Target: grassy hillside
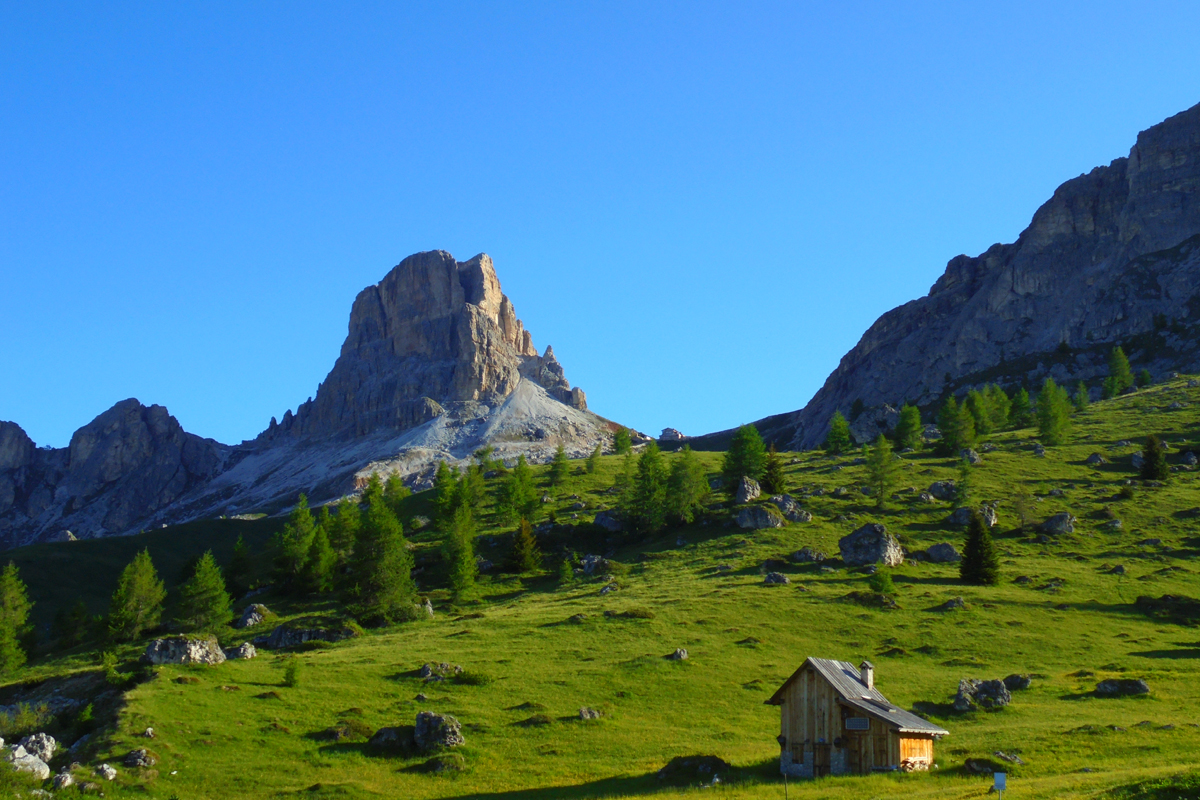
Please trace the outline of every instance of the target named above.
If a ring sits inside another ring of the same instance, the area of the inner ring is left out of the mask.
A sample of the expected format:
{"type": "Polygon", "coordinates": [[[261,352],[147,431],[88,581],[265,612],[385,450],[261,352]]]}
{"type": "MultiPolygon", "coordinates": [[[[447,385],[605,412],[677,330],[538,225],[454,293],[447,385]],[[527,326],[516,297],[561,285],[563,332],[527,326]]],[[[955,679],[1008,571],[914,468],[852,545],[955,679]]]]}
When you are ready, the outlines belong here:
{"type": "MultiPolygon", "coordinates": [[[[1000,751],[1021,756],[1025,766],[1010,766],[1010,790],[1018,797],[1195,797],[1197,779],[1172,777],[1200,769],[1200,632],[1169,618],[1149,617],[1134,604],[1139,595],[1199,595],[1195,558],[1200,549],[1200,472],[1181,470],[1162,488],[1128,485],[1132,447],[1117,444],[1159,432],[1172,444],[1172,464],[1198,439],[1200,391],[1177,381],[1092,406],[1076,416],[1072,443],[1035,457],[1032,430],[999,433],[973,475],[978,501],[999,500],[1002,582],[996,587],[963,587],[954,565],[908,564],[894,571],[899,609],[883,610],[846,599],[866,589],[867,575],[839,565],[764,564],[807,545],[836,557],[838,539],[868,521],[881,521],[911,550],[948,540],[961,547],[962,531],[944,523],[953,506],[917,497],[934,480],[956,478],[958,463],[926,452],[902,455],[899,500],[880,513],[862,493],[866,467],[818,453],[787,454],[790,488],[815,519],[772,531],[741,531],[727,501],[696,524],[644,542],[618,544],[590,526],[561,527],[546,538],[546,548],[611,555],[616,592],[599,594],[609,582],[598,576],[560,587],[552,574],[523,578],[489,572],[477,603],[450,609],[440,588],[435,531],[414,533],[422,586],[434,599],[438,616],[332,645],[205,668],[164,667],[117,699],[117,723],[98,731],[85,761],[118,760],[132,748],[149,746],[162,759],[153,771],[124,770],[106,795],[169,798],[236,797],[586,798],[691,795],[697,788],[672,787],[655,773],[674,756],[713,753],[734,766],[709,793],[738,798],[784,797],[777,765],[778,710],[762,703],[808,655],[876,663],[876,683],[888,697],[951,730],[935,749],[939,768],[929,774],[834,778],[789,784],[789,797],[980,797],[991,779],[964,774],[963,761],[1000,751]],[[464,724],[463,772],[426,772],[427,755],[373,755],[364,736],[382,726],[410,726],[421,708],[454,714],[464,724]],[[1036,680],[1003,711],[958,714],[949,705],[960,677],[998,678],[1014,672],[1032,673],[1036,680]],[[1068,510],[1080,519],[1075,532],[1045,541],[1015,530],[1009,499],[1022,484],[1038,495],[1037,520],[1068,510]],[[1144,677],[1153,691],[1140,698],[1098,699],[1089,693],[1105,677],[1144,677]],[[414,672],[427,661],[461,664],[471,679],[425,684],[414,672]],[[302,665],[297,686],[283,686],[284,666],[295,658],[302,665]],[[766,568],[787,573],[789,585],[763,585],[766,568]],[[960,595],[967,609],[941,613],[931,609],[960,595]],[[578,720],[581,705],[602,711],[597,721],[578,720]],[[1095,451],[1112,462],[1096,469],[1083,463],[1095,451]],[[679,646],[690,653],[682,663],[663,658],[679,646]],[[149,725],[158,733],[152,742],[134,735],[149,725]]],[[[147,542],[165,576],[200,549],[228,547],[239,531],[260,544],[273,524],[228,521],[116,540],[40,546],[13,553],[39,605],[54,606],[81,594],[99,607],[121,565],[147,542]]],[[[580,474],[546,506],[563,522],[585,523],[603,503],[621,460],[607,456],[596,475],[580,474]],[[575,494],[591,508],[571,512],[575,494]]],[[[97,670],[84,653],[38,660],[4,691],[7,703],[38,681],[88,680],[97,670]]],[[[282,619],[339,613],[335,601],[294,604],[266,595],[282,619]]],[[[485,516],[477,550],[488,559],[502,561],[507,532],[485,516]]],[[[430,497],[406,500],[405,517],[430,514],[430,497]]],[[[700,455],[715,473],[720,454],[700,455]]],[[[130,666],[140,647],[120,653],[130,666]]]]}

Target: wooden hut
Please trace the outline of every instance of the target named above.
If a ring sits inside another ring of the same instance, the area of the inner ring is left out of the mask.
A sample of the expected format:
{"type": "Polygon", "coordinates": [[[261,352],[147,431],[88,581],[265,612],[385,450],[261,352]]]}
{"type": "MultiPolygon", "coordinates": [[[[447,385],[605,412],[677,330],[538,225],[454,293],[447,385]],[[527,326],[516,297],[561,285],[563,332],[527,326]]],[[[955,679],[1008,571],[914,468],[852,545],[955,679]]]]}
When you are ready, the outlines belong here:
{"type": "Polygon", "coordinates": [[[945,730],[893,704],[874,685],[874,666],[865,660],[858,669],[848,662],[809,657],[766,703],[781,708],[780,758],[781,772],[795,777],[819,777],[831,774],[859,774],[887,770],[928,770],[933,761],[933,740],[949,734],[945,730]]]}

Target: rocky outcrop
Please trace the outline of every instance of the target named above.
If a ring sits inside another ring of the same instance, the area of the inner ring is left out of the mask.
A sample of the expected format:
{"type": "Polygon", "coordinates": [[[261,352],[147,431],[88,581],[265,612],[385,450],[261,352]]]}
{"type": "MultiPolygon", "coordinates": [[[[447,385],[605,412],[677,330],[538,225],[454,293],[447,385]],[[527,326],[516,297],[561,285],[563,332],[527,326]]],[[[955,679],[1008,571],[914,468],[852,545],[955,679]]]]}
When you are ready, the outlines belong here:
{"type": "MultiPolygon", "coordinates": [[[[1142,334],[1153,334],[1154,348],[1132,348],[1130,360],[1156,374],[1200,369],[1200,338],[1196,334],[1196,310],[1200,295],[1200,111],[1200,104],[1140,133],[1128,156],[1061,184],[1013,244],[996,244],[977,257],[961,255],[951,260],[926,297],[911,301],[884,314],[868,329],[803,410],[769,417],[756,423],[764,438],[784,449],[813,448],[823,440],[835,409],[848,415],[858,400],[867,410],[859,417],[872,420],[871,410],[903,400],[927,407],[937,403],[946,388],[958,390],[990,380],[1036,386],[1049,375],[1063,385],[1080,380],[1097,382],[1105,373],[1105,357],[1112,346],[1142,334]]],[[[702,450],[705,436],[691,445],[702,450]]],[[[710,436],[718,442],[726,433],[710,436]]]]}
{"type": "Polygon", "coordinates": [[[447,748],[456,747],[466,743],[461,731],[461,724],[454,716],[438,714],[430,711],[421,711],[417,713],[413,739],[419,750],[427,752],[447,748]]]}
{"type": "Polygon", "coordinates": [[[196,664],[217,665],[225,662],[226,656],[214,637],[173,636],[154,640],[148,646],[142,658],[145,662],[156,665],[165,664],[196,664]]]}
{"type": "Polygon", "coordinates": [[[888,532],[882,523],[869,523],[839,540],[839,550],[844,563],[848,566],[861,566],[880,563],[890,567],[897,566],[903,562],[903,551],[898,541],[888,532]]]}

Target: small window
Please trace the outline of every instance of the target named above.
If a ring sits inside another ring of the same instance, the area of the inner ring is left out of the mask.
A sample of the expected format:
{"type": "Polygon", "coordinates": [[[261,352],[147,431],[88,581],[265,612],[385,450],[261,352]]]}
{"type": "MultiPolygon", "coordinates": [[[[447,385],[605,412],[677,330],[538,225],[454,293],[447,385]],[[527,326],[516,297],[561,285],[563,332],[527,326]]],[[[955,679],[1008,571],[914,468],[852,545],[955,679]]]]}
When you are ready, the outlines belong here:
{"type": "Polygon", "coordinates": [[[845,728],[849,731],[868,731],[870,728],[870,722],[869,718],[859,717],[848,717],[845,722],[845,728]]]}

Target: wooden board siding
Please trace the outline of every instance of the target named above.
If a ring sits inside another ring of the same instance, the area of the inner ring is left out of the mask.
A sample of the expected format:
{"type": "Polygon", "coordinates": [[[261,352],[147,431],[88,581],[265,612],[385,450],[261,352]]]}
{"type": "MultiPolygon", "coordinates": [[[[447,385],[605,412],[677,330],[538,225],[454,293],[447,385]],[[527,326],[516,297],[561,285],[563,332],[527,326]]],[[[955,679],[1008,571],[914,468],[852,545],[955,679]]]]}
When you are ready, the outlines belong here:
{"type": "Polygon", "coordinates": [[[933,740],[932,736],[909,734],[899,735],[899,755],[898,764],[904,764],[907,760],[915,765],[919,764],[926,769],[933,764],[933,740]]]}
{"type": "Polygon", "coordinates": [[[806,741],[809,748],[823,740],[827,744],[842,735],[841,708],[837,701],[837,695],[832,686],[812,669],[807,669],[789,686],[781,705],[781,733],[786,739],[788,748],[796,762],[803,761],[806,741]]]}

